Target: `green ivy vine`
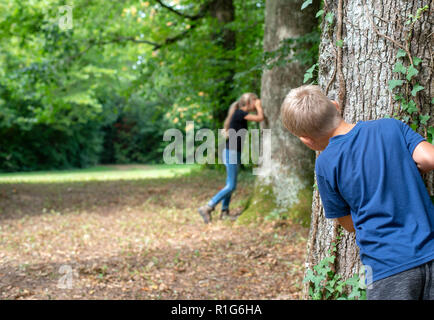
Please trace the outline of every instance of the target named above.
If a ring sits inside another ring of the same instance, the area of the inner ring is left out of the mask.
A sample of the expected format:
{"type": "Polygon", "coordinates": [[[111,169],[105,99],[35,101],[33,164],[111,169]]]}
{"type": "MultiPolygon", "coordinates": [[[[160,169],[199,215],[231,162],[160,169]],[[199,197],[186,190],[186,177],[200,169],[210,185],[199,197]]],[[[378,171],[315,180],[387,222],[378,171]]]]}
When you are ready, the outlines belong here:
{"type": "MultiPolygon", "coordinates": [[[[416,15],[409,15],[408,19],[405,23],[409,28],[406,39],[406,51],[401,48],[397,51],[396,60],[393,70],[393,72],[398,78],[389,80],[388,85],[389,90],[395,94],[394,99],[400,106],[399,110],[391,115],[395,118],[403,121],[409,124],[412,129],[416,131],[420,125],[428,142],[433,143],[434,133],[434,127],[427,125],[431,115],[422,113],[422,109],[417,102],[417,97],[420,92],[426,88],[416,81],[416,77],[419,73],[420,65],[422,61],[419,57],[411,56],[409,48],[410,40],[415,24],[421,17],[423,12],[428,11],[428,6],[425,6],[417,10],[416,15]]],[[[434,104],[434,97],[430,102],[434,104]]]]}
{"type": "Polygon", "coordinates": [[[357,273],[347,280],[342,279],[342,277],[334,271],[333,267],[336,257],[337,245],[343,235],[341,227],[336,240],[336,242],[331,242],[331,249],[328,250],[328,256],[323,259],[316,265],[312,269],[308,269],[303,282],[309,284],[309,297],[314,300],[366,300],[366,286],[357,273]]]}

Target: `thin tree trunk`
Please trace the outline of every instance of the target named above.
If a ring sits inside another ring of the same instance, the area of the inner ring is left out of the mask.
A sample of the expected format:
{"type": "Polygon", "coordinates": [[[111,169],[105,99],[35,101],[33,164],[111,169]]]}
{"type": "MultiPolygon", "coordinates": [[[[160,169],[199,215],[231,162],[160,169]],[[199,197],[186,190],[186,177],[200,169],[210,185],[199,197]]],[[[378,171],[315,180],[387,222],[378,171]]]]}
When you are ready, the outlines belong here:
{"type": "MultiPolygon", "coordinates": [[[[409,49],[413,57],[419,57],[422,61],[418,68],[420,72],[415,79],[426,89],[419,92],[415,101],[421,109],[421,114],[431,114],[430,126],[434,123],[434,111],[430,103],[433,92],[432,76],[433,64],[432,58],[433,6],[430,1],[407,1],[385,0],[373,1],[365,0],[341,1],[327,1],[324,14],[334,13],[334,20],[331,26],[325,20],[322,25],[323,32],[320,47],[319,72],[319,84],[331,98],[338,100],[343,107],[343,117],[348,122],[355,123],[359,120],[370,120],[387,117],[402,117],[406,114],[399,111],[400,106],[394,99],[395,94],[388,89],[388,81],[392,79],[405,79],[404,75],[399,75],[393,71],[399,46],[407,47],[405,43],[408,26],[403,27],[410,14],[415,16],[417,9],[429,5],[429,10],[424,12],[414,27],[409,49]],[[342,39],[343,47],[338,45],[342,39]]],[[[359,270],[360,264],[358,249],[353,235],[344,231],[342,239],[337,241],[338,228],[331,219],[326,221],[318,190],[315,190],[312,211],[312,220],[308,245],[307,268],[311,269],[326,256],[333,242],[338,243],[334,268],[345,280],[359,270]]],[[[425,179],[429,192],[433,195],[433,175],[429,174],[425,179]]],[[[307,284],[304,288],[304,297],[308,299],[307,284]]],[[[409,95],[404,84],[401,93],[409,95]]],[[[426,134],[424,128],[417,129],[422,135],[426,134]]]]}
{"type": "Polygon", "coordinates": [[[235,20],[235,9],[233,0],[215,0],[211,2],[210,11],[211,16],[217,19],[221,27],[218,31],[213,34],[213,37],[217,44],[226,52],[226,56],[224,60],[220,61],[222,78],[215,80],[221,83],[219,90],[216,97],[216,105],[213,111],[213,118],[217,124],[217,128],[221,128],[227,113],[228,108],[234,98],[232,92],[233,80],[235,73],[235,60],[234,51],[236,47],[236,36],[235,31],[228,27],[228,24],[235,20]]]}
{"type": "MultiPolygon", "coordinates": [[[[239,219],[241,223],[253,221],[266,215],[273,211],[308,224],[310,219],[312,195],[314,160],[314,153],[301,143],[298,138],[289,133],[283,126],[280,117],[280,108],[285,97],[291,89],[302,85],[305,71],[308,67],[302,66],[299,62],[295,61],[288,64],[264,71],[262,77],[261,98],[266,120],[261,125],[261,129],[271,129],[271,166],[260,166],[260,171],[263,175],[257,177],[254,193],[249,206],[239,219]]],[[[319,1],[315,1],[313,5],[302,11],[300,9],[304,1],[300,0],[268,0],[266,4],[264,43],[264,51],[269,52],[278,49],[281,45],[281,41],[290,38],[296,38],[311,32],[318,26],[318,20],[314,17],[319,5],[319,1]]]]}

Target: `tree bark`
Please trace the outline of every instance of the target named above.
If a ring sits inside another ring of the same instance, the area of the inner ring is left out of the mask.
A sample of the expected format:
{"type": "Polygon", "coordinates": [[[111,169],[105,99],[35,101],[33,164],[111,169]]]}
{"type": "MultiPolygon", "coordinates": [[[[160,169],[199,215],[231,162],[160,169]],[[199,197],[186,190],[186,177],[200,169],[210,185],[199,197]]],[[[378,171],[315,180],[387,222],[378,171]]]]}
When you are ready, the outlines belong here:
{"type": "MultiPolygon", "coordinates": [[[[300,142],[298,138],[289,133],[283,126],[280,117],[280,108],[285,97],[291,89],[302,85],[305,71],[308,67],[302,66],[299,62],[295,61],[288,64],[264,71],[262,76],[261,97],[265,118],[261,125],[261,129],[271,129],[271,166],[259,166],[261,174],[256,180],[254,194],[249,206],[239,219],[241,223],[254,221],[273,211],[308,224],[310,219],[312,195],[314,160],[314,153],[300,142]]],[[[318,20],[314,17],[319,7],[319,1],[314,1],[313,5],[302,11],[300,9],[304,1],[300,0],[268,0],[266,5],[264,44],[264,51],[269,52],[278,49],[281,45],[281,41],[290,38],[296,38],[311,32],[318,26],[318,20]]]]}
{"type": "MultiPolygon", "coordinates": [[[[346,121],[351,123],[387,117],[403,116],[398,103],[394,100],[395,92],[391,92],[388,87],[388,81],[392,79],[405,79],[404,75],[399,76],[393,69],[396,62],[396,56],[401,44],[406,48],[405,42],[408,26],[403,25],[411,13],[415,17],[417,9],[429,5],[429,10],[424,12],[414,27],[410,40],[410,49],[411,55],[422,59],[416,79],[425,89],[416,96],[416,103],[421,107],[421,113],[431,115],[428,125],[434,125],[434,111],[430,102],[433,92],[432,75],[433,65],[432,56],[433,10],[431,1],[406,1],[384,0],[374,1],[364,0],[340,1],[327,1],[324,14],[330,12],[334,14],[334,20],[331,26],[324,20],[322,24],[322,35],[320,47],[319,72],[319,85],[327,92],[328,96],[340,102],[343,108],[343,116],[346,121]],[[343,46],[337,46],[339,38],[343,40],[343,46]]],[[[360,263],[358,249],[353,235],[345,231],[341,240],[337,241],[338,228],[333,221],[325,219],[324,212],[318,190],[315,190],[312,208],[312,217],[306,265],[309,270],[327,256],[333,242],[338,243],[334,268],[344,279],[351,277],[355,272],[359,272],[360,263]]],[[[433,175],[424,178],[429,192],[433,196],[433,175]]],[[[308,299],[308,285],[304,285],[304,297],[308,299]]],[[[417,131],[425,136],[424,130],[420,127],[417,131]]],[[[405,94],[405,85],[400,91],[405,94]]]]}
{"type": "Polygon", "coordinates": [[[216,106],[213,110],[213,118],[218,128],[221,128],[227,113],[228,106],[234,101],[232,90],[233,80],[235,73],[235,60],[234,51],[236,47],[236,36],[235,31],[228,27],[227,25],[235,20],[235,9],[233,0],[213,0],[210,5],[210,15],[218,21],[221,27],[217,32],[213,34],[214,41],[226,52],[226,56],[224,60],[220,61],[222,78],[215,80],[221,83],[220,88],[216,97],[216,106]]]}

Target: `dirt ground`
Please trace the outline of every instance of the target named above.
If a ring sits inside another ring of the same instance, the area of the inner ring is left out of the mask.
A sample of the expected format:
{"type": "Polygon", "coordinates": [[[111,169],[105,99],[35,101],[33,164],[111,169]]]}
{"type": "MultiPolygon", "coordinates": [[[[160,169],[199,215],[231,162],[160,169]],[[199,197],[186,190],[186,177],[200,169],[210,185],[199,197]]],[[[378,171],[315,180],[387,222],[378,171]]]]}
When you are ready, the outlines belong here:
{"type": "MultiPolygon", "coordinates": [[[[84,182],[0,184],[0,299],[300,299],[304,266],[306,241],[308,230],[295,224],[270,222],[259,225],[237,225],[234,221],[218,219],[218,213],[214,214],[212,223],[205,225],[197,212],[197,207],[205,203],[224,183],[224,176],[215,172],[201,172],[175,178],[84,182]]],[[[241,210],[252,188],[252,179],[241,177],[231,205],[234,212],[241,210]]]]}

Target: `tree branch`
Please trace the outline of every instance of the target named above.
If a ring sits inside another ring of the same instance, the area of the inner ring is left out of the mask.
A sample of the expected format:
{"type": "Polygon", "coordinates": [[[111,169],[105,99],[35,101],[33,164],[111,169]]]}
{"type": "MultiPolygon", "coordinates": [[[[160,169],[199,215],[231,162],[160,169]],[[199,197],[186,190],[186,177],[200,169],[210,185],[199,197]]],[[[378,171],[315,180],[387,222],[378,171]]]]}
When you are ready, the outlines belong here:
{"type": "Polygon", "coordinates": [[[156,50],[176,42],[183,39],[187,36],[190,31],[197,27],[193,24],[190,28],[182,32],[175,36],[166,38],[162,43],[158,43],[144,39],[137,39],[134,37],[125,37],[119,36],[111,39],[103,40],[98,41],[94,39],[90,39],[85,49],[70,57],[66,60],[65,64],[69,64],[72,61],[80,57],[88,51],[93,47],[99,45],[103,45],[115,43],[129,42],[147,44],[153,46],[153,49],[156,50]]]}
{"type": "Polygon", "coordinates": [[[154,0],[161,6],[174,13],[184,18],[185,18],[195,21],[193,20],[197,20],[201,18],[205,15],[209,8],[211,3],[210,1],[207,2],[202,5],[198,13],[198,14],[191,16],[176,10],[172,7],[167,5],[161,0],[154,0]]]}
{"type": "MultiPolygon", "coordinates": [[[[89,40],[87,47],[82,51],[68,58],[66,62],[68,63],[78,58],[90,50],[93,46],[98,45],[104,45],[112,43],[130,42],[147,44],[153,46],[155,51],[167,45],[169,45],[185,38],[191,30],[197,27],[194,23],[190,28],[186,30],[175,36],[166,38],[162,43],[158,43],[148,40],[143,39],[143,40],[132,37],[118,37],[111,39],[100,41],[93,39],[89,40]]],[[[163,7],[172,12],[180,16],[188,19],[194,21],[204,17],[210,8],[211,4],[213,0],[205,2],[201,7],[198,13],[193,16],[182,13],[165,4],[160,0],[154,0],[158,3],[163,7]]]]}
{"type": "Polygon", "coordinates": [[[118,37],[116,38],[103,41],[99,41],[94,43],[96,45],[103,45],[113,43],[128,42],[141,43],[148,44],[154,47],[154,51],[155,50],[159,49],[167,45],[169,45],[183,39],[187,36],[189,32],[195,28],[196,28],[196,25],[192,25],[189,29],[185,30],[177,35],[175,36],[166,38],[163,42],[159,43],[153,42],[153,41],[137,39],[134,37],[118,37]]]}

